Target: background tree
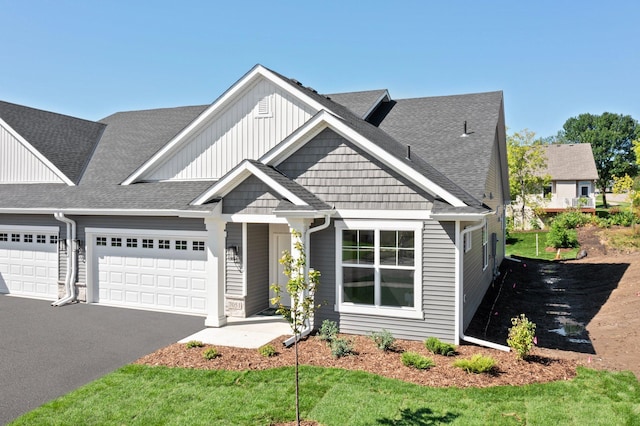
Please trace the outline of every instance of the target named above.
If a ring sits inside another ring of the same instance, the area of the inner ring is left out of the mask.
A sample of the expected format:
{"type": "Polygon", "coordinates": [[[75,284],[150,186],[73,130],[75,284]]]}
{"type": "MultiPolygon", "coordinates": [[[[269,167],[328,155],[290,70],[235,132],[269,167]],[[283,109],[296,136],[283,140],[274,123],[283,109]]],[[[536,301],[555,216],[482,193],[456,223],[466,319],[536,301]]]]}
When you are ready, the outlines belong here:
{"type": "Polygon", "coordinates": [[[604,208],[608,207],[606,197],[606,189],[611,183],[614,176],[622,177],[626,174],[635,177],[638,172],[638,165],[636,161],[636,155],[633,148],[633,141],[640,138],[640,128],[637,121],[628,115],[616,114],[606,112],[601,115],[585,114],[570,118],[564,123],[562,139],[568,143],[591,143],[599,178],[596,184],[603,196],[604,208]]]}
{"type": "Polygon", "coordinates": [[[510,189],[512,202],[521,203],[520,207],[521,227],[525,228],[527,206],[533,208],[538,207],[542,200],[543,188],[548,184],[550,177],[544,173],[546,169],[546,159],[541,141],[535,138],[535,132],[525,129],[507,136],[507,142],[510,189]]]}
{"type": "Polygon", "coordinates": [[[294,248],[299,256],[295,257],[288,251],[284,251],[283,256],[279,261],[284,267],[284,274],[289,278],[285,289],[291,298],[291,306],[282,305],[281,298],[282,290],[278,284],[271,284],[275,295],[270,302],[277,306],[277,313],[282,315],[289,323],[294,334],[295,370],[295,397],[296,423],[300,426],[299,393],[299,371],[298,348],[297,343],[304,329],[308,326],[312,314],[319,305],[315,305],[314,296],[319,284],[320,272],[310,269],[307,273],[305,248],[301,240],[301,233],[292,230],[291,237],[294,242],[294,248]]]}

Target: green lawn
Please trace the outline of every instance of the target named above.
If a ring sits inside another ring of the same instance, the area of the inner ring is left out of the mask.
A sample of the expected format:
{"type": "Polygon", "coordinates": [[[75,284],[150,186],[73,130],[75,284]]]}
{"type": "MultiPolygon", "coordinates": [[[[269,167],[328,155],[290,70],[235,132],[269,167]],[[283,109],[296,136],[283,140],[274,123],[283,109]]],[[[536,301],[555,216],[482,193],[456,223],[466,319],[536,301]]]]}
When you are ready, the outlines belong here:
{"type": "MultiPolygon", "coordinates": [[[[640,424],[640,383],[631,372],[619,373],[602,372],[581,368],[574,380],[515,387],[497,387],[484,389],[430,388],[384,378],[369,373],[302,366],[301,371],[301,410],[304,418],[315,420],[325,425],[427,425],[448,423],[455,425],[566,425],[609,425],[640,424]]],[[[263,425],[294,420],[292,367],[261,371],[231,372],[129,365],[20,417],[10,425],[263,425]]]]}
{"type": "MultiPolygon", "coordinates": [[[[510,231],[506,247],[506,252],[508,256],[515,255],[515,256],[547,260],[553,260],[556,256],[556,251],[548,252],[545,251],[547,231],[536,231],[518,232],[510,231]],[[536,253],[536,234],[538,237],[538,250],[536,253]]],[[[575,259],[577,254],[580,249],[576,248],[569,251],[560,252],[561,258],[566,259],[575,259]]]]}

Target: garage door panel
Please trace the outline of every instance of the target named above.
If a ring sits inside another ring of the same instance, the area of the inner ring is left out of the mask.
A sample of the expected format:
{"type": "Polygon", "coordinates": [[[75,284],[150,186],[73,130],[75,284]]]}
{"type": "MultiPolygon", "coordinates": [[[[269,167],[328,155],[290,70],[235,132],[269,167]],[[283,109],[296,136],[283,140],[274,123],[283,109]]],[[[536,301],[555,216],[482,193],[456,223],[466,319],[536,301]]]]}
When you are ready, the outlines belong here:
{"type": "MultiPolygon", "coordinates": [[[[94,246],[94,275],[97,279],[99,303],[112,304],[126,307],[201,314],[206,313],[206,251],[193,249],[203,244],[193,244],[193,240],[182,237],[168,238],[163,235],[161,246],[158,239],[139,234],[136,247],[94,246]],[[115,290],[125,293],[123,299],[115,290]]],[[[117,236],[130,245],[131,237],[117,236]]],[[[110,236],[106,241],[112,241],[110,236]]]]}

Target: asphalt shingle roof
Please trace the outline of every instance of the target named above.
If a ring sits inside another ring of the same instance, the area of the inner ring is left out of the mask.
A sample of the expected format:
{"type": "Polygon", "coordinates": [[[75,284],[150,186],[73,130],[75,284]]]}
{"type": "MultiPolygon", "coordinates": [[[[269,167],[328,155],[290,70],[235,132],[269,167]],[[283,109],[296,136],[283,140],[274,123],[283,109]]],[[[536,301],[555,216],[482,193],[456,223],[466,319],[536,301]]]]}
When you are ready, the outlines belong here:
{"type": "Polygon", "coordinates": [[[547,162],[547,168],[545,174],[549,174],[553,180],[598,180],[598,173],[592,151],[591,145],[587,143],[579,144],[556,144],[543,146],[547,162]]]}
{"type": "Polygon", "coordinates": [[[357,116],[361,118],[366,118],[364,115],[369,112],[378,100],[387,92],[384,88],[380,90],[363,91],[357,92],[340,93],[325,95],[335,102],[344,106],[354,113],[357,116]]]}
{"type": "Polygon", "coordinates": [[[105,128],[104,124],[28,107],[0,101],[0,117],[30,144],[52,163],[73,182],[77,184],[81,177],[105,128]]]}

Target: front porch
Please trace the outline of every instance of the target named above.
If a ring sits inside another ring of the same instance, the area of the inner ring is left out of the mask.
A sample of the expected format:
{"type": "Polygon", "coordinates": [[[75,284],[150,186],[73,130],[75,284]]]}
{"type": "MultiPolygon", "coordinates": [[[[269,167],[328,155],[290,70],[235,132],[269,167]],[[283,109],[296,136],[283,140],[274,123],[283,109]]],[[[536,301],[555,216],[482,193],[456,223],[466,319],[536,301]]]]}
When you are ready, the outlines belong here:
{"type": "Polygon", "coordinates": [[[206,344],[244,348],[258,348],[268,343],[281,336],[292,336],[292,331],[287,321],[279,315],[271,314],[259,314],[246,318],[240,318],[228,317],[226,326],[215,328],[208,327],[194,334],[181,339],[178,343],[185,343],[192,340],[200,341],[206,344]]]}

